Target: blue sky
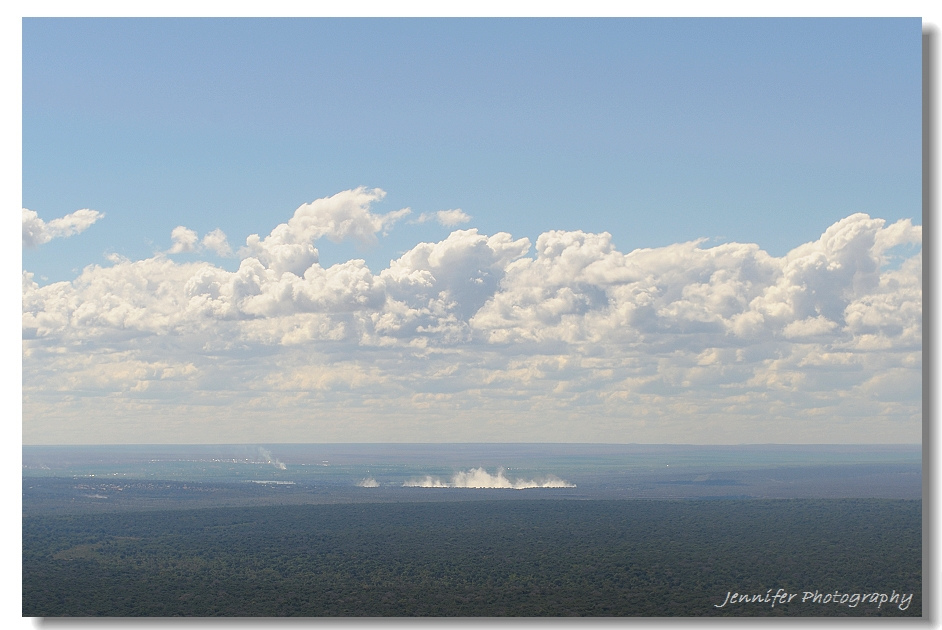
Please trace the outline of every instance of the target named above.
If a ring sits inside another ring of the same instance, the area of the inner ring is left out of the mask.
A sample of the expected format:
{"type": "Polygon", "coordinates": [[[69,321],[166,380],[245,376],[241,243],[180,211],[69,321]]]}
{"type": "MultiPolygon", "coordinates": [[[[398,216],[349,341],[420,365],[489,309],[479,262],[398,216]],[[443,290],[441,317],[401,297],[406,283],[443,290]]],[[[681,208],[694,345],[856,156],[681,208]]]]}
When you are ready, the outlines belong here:
{"type": "Polygon", "coordinates": [[[656,20],[322,20],[168,20],[28,19],[23,21],[23,198],[24,226],[24,441],[447,441],[754,442],[764,421],[785,423],[782,442],[919,441],[921,410],[921,24],[918,19],[656,20]],[[72,232],[52,222],[85,208],[99,214],[74,215],[72,232]],[[329,222],[346,220],[358,237],[329,222]]]}
{"type": "MultiPolygon", "coordinates": [[[[776,256],[819,235],[830,224],[856,211],[892,220],[920,215],[920,25],[918,20],[145,20],[24,20],[24,206],[50,218],[84,207],[99,210],[109,217],[80,238],[59,242],[55,258],[43,251],[24,250],[26,268],[59,281],[111,251],[135,258],[168,247],[170,230],[183,223],[202,233],[220,227],[234,239],[268,231],[297,205],[360,185],[387,190],[383,209],[412,208],[415,213],[462,208],[484,234],[500,231],[533,238],[549,228],[611,232],[622,251],[700,238],[757,243],[776,256]]],[[[402,226],[375,248],[338,252],[336,256],[363,255],[376,272],[416,241],[444,234],[402,226]]]]}

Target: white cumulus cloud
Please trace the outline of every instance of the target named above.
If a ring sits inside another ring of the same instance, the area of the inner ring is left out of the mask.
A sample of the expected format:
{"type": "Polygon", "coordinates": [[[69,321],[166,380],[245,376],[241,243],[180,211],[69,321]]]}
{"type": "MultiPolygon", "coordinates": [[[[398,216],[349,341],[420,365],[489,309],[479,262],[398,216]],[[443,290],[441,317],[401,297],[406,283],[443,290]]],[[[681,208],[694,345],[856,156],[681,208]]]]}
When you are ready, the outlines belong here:
{"type": "Polygon", "coordinates": [[[433,220],[446,227],[454,227],[461,224],[468,223],[472,217],[460,209],[451,209],[449,210],[443,210],[432,213],[423,213],[414,221],[417,223],[424,223],[433,220]]]}
{"type": "Polygon", "coordinates": [[[300,206],[288,221],[275,227],[267,237],[263,238],[256,234],[250,235],[246,240],[246,245],[239,252],[243,258],[253,257],[277,273],[287,271],[300,276],[319,259],[317,250],[313,244],[317,239],[325,237],[334,242],[352,240],[363,245],[373,245],[376,241],[376,233],[386,233],[398,220],[412,212],[407,208],[383,214],[376,214],[371,211],[371,204],[383,199],[387,193],[379,188],[369,189],[362,187],[350,190],[300,206]]]}
{"type": "Polygon", "coordinates": [[[204,247],[221,257],[227,257],[231,256],[233,252],[225,234],[221,229],[217,228],[205,235],[201,242],[204,247]]]}
{"type": "Polygon", "coordinates": [[[55,238],[63,238],[72,236],[83,232],[100,219],[104,217],[103,213],[89,209],[81,209],[57,219],[53,219],[47,222],[41,219],[35,211],[23,208],[22,213],[23,232],[22,237],[24,247],[34,247],[46,243],[55,238]]]}
{"type": "Polygon", "coordinates": [[[178,226],[171,231],[171,248],[166,252],[171,254],[200,252],[204,250],[208,250],[221,257],[227,257],[232,256],[232,250],[225,234],[221,229],[217,228],[206,234],[200,239],[197,232],[184,226],[178,226]]]}
{"type": "MultiPolygon", "coordinates": [[[[87,266],[74,280],[40,285],[29,271],[22,273],[24,433],[48,417],[94,418],[88,391],[102,394],[93,403],[129,417],[172,400],[178,417],[199,416],[212,426],[212,405],[226,404],[246,425],[312,427],[309,439],[345,440],[363,421],[363,439],[480,440],[483,434],[515,441],[538,441],[543,436],[572,441],[670,441],[673,434],[695,441],[752,442],[751,425],[778,421],[783,442],[839,440],[821,415],[866,429],[854,434],[871,441],[919,439],[922,329],[921,227],[854,214],[832,225],[817,239],[774,258],[756,244],[728,243],[707,247],[701,240],[621,253],[609,234],[550,230],[535,239],[457,229],[439,242],[418,243],[376,274],[359,258],[322,268],[313,242],[319,237],[374,238],[404,214],[379,215],[370,210],[382,191],[357,189],[306,204],[263,239],[250,237],[234,272],[206,261],[178,262],[165,253],[137,261],[113,255],[108,264],[87,266]],[[416,423],[417,412],[425,425],[404,437],[393,428],[416,423]]],[[[178,251],[225,253],[226,236],[218,230],[202,237],[182,226],[172,235],[178,251]]]]}
{"type": "Polygon", "coordinates": [[[176,253],[193,252],[197,249],[199,242],[198,234],[194,231],[183,226],[178,226],[172,230],[171,235],[172,245],[168,253],[176,253]]]}

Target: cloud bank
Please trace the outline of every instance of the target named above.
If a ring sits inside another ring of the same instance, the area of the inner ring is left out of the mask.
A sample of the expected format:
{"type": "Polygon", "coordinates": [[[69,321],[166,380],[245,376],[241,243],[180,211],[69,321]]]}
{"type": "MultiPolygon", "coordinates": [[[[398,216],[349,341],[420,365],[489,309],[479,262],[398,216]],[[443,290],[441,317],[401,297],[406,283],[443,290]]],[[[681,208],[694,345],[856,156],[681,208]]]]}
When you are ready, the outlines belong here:
{"type": "MultiPolygon", "coordinates": [[[[321,238],[371,243],[410,211],[373,212],[384,191],[359,187],[302,206],[264,237],[248,235],[234,272],[203,260],[178,262],[164,253],[138,261],[113,256],[108,264],[87,266],[75,280],[40,286],[29,271],[23,272],[24,436],[76,433],[95,414],[114,414],[150,433],[202,430],[208,436],[221,429],[215,408],[226,406],[229,423],[248,441],[391,440],[476,441],[752,442],[919,441],[921,417],[922,226],[853,214],[827,228],[819,238],[776,258],[750,242],[708,246],[702,240],[621,253],[608,232],[548,231],[532,241],[502,232],[486,235],[473,228],[456,230],[440,241],[419,243],[377,272],[358,259],[322,267],[315,242],[321,238]],[[174,419],[154,424],[153,415],[174,419]]],[[[227,250],[221,229],[202,237],[182,226],[174,230],[173,251],[227,250]]]]}
{"type": "Polygon", "coordinates": [[[492,475],[483,468],[475,468],[467,471],[459,471],[447,482],[432,476],[406,481],[402,486],[407,487],[440,488],[481,488],[504,489],[557,488],[572,488],[577,487],[550,474],[540,480],[508,479],[503,468],[499,468],[496,474],[492,475]]]}

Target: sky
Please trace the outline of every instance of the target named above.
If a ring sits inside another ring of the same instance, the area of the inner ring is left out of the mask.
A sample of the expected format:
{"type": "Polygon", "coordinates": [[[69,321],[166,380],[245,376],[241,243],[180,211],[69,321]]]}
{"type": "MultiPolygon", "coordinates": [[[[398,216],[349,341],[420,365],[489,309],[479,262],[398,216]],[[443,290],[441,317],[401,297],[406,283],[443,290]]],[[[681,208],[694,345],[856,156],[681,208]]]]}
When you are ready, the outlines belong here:
{"type": "Polygon", "coordinates": [[[22,32],[23,443],[534,442],[689,443],[919,443],[922,413],[921,24],[919,19],[656,20],[25,19],[22,32]]]}

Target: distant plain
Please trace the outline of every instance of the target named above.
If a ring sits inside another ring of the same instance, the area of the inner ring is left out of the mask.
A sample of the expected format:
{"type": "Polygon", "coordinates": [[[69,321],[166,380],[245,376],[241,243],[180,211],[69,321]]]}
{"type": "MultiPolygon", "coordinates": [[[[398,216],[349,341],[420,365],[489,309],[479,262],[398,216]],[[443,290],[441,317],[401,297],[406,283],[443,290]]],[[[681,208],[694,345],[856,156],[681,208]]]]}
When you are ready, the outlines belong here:
{"type": "Polygon", "coordinates": [[[499,499],[860,498],[920,499],[922,495],[921,447],[917,445],[759,445],[723,446],[556,444],[275,444],[261,445],[27,446],[23,448],[23,514],[65,510],[94,510],[241,505],[499,499]],[[448,486],[457,474],[479,469],[492,478],[540,482],[552,478],[566,483],[564,487],[534,487],[519,489],[406,486],[429,477],[448,486]]]}
{"type": "Polygon", "coordinates": [[[120,446],[28,446],[23,449],[23,615],[32,617],[525,616],[917,616],[921,615],[921,456],[919,446],[710,446],[547,444],[272,444],[264,445],[120,446]],[[772,593],[790,593],[794,601],[769,600],[772,593]]]}

